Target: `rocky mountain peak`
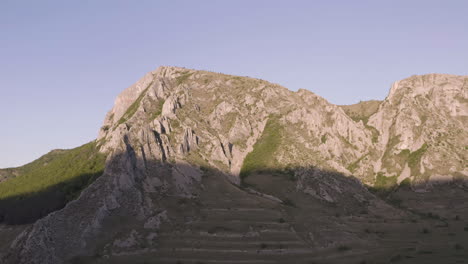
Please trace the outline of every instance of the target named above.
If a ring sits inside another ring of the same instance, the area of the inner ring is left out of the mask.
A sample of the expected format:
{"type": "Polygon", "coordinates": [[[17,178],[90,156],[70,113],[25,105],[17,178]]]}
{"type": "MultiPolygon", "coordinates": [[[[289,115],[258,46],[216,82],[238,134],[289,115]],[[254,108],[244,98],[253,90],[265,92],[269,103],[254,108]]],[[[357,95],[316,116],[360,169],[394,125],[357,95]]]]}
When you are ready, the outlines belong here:
{"type": "MultiPolygon", "coordinates": [[[[448,127],[456,127],[459,132],[456,140],[466,133],[463,124],[467,109],[466,101],[467,95],[466,77],[442,74],[431,74],[411,77],[394,83],[386,100],[365,102],[355,106],[336,106],[310,91],[302,89],[292,92],[283,87],[254,78],[240,77],[174,67],[161,67],[147,74],[143,78],[120,94],[113,109],[107,115],[99,137],[103,142],[102,151],[111,151],[124,142],[123,138],[135,138],[142,144],[148,139],[140,138],[155,132],[161,153],[154,153],[156,159],[184,160],[193,150],[211,165],[236,176],[233,181],[238,183],[243,162],[263,133],[268,120],[276,119],[283,131],[282,142],[274,155],[281,163],[298,166],[316,166],[358,176],[365,182],[372,184],[379,173],[389,177],[398,176],[400,181],[410,175],[405,170],[405,164],[395,164],[392,157],[402,151],[414,152],[422,148],[434,147],[431,143],[435,143],[433,132],[437,124],[446,123],[448,127]],[[206,117],[200,120],[200,114],[206,117]],[[452,118],[446,119],[446,114],[452,118]]],[[[154,152],[154,148],[148,147],[145,152],[154,152]]],[[[458,165],[456,171],[463,170],[458,165]]],[[[463,157],[458,155],[456,161],[463,157]]]]}
{"type": "Polygon", "coordinates": [[[442,74],[427,74],[429,75],[414,76],[395,83],[385,101],[379,106],[379,110],[369,118],[369,125],[377,129],[380,134],[377,147],[381,149],[382,157],[375,168],[375,172],[383,170],[389,175],[398,176],[398,183],[406,178],[410,178],[418,182],[427,180],[435,175],[439,178],[444,176],[449,179],[453,178],[458,172],[465,171],[466,143],[467,132],[466,125],[468,105],[467,96],[468,89],[466,76],[461,76],[442,74]],[[406,164],[402,156],[410,157],[410,162],[406,164]],[[457,147],[455,142],[462,143],[462,146],[457,147]],[[381,165],[386,163],[388,167],[384,169],[381,165]],[[444,159],[445,165],[442,164],[444,159]]]}
{"type": "Polygon", "coordinates": [[[461,76],[445,74],[428,74],[424,75],[416,75],[394,83],[386,100],[393,103],[399,103],[404,98],[410,98],[425,97],[437,107],[449,107],[449,111],[453,116],[460,115],[465,115],[464,108],[459,100],[465,98],[468,87],[468,78],[465,76],[461,76]],[[453,103],[457,104],[454,106],[451,104],[453,103]]]}
{"type": "MultiPolygon", "coordinates": [[[[467,127],[468,99],[467,76],[441,75],[434,74],[412,77],[395,83],[385,101],[370,101],[351,106],[337,106],[307,90],[291,91],[279,85],[258,79],[175,67],[159,67],[122,92],[105,118],[96,143],[100,152],[108,154],[104,173],[64,208],[37,221],[14,241],[6,258],[11,263],[62,263],[78,256],[107,256],[88,258],[105,263],[132,255],[155,254],[176,263],[173,255],[194,254],[195,250],[177,252],[170,247],[173,240],[186,241],[186,236],[202,240],[210,245],[209,239],[230,238],[252,239],[256,243],[269,239],[267,233],[279,228],[285,242],[293,236],[291,251],[281,246],[279,252],[310,254],[310,246],[330,251],[329,247],[337,246],[336,241],[359,241],[359,247],[385,243],[376,236],[366,237],[354,227],[357,211],[376,222],[385,217],[395,223],[409,220],[409,213],[386,203],[368,191],[363,184],[379,188],[396,188],[404,181],[405,191],[429,191],[439,180],[467,184],[468,131],[467,127]],[[346,217],[350,222],[339,222],[346,217]],[[286,223],[286,219],[298,222],[286,223]]],[[[243,259],[259,258],[259,251],[241,249],[243,259]]],[[[268,256],[278,251],[268,250],[261,248],[268,256]]],[[[219,244],[208,252],[219,252],[219,244]]],[[[235,245],[245,246],[242,240],[235,245]]]]}

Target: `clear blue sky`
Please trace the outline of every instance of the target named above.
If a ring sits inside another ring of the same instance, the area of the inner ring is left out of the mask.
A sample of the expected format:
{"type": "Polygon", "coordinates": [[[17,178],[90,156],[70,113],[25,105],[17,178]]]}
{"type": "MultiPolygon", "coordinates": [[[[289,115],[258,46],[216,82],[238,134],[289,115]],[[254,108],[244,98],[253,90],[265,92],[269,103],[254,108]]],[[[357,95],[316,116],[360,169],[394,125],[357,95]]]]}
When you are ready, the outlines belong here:
{"type": "Polygon", "coordinates": [[[55,148],[71,148],[95,139],[106,112],[110,109],[117,94],[148,72],[163,64],[260,78],[283,85],[293,90],[306,88],[337,104],[349,104],[368,99],[384,99],[392,82],[415,74],[436,73],[468,74],[468,1],[222,1],[125,1],[1,0],[0,5],[0,111],[2,115],[0,129],[0,167],[22,165],[55,148]]]}

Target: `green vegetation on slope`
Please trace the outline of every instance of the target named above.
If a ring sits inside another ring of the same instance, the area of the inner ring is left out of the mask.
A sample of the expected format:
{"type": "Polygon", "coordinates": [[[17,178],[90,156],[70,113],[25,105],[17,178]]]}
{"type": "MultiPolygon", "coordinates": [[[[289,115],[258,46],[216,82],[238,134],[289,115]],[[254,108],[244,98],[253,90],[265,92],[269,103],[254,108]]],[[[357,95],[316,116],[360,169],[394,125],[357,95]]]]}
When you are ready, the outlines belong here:
{"type": "Polygon", "coordinates": [[[419,170],[418,166],[424,153],[427,151],[428,147],[428,146],[425,142],[419,149],[415,151],[410,153],[408,157],[408,165],[411,169],[412,174],[415,174],[420,171],[419,170]]]}
{"type": "Polygon", "coordinates": [[[381,199],[388,200],[388,202],[392,202],[387,199],[390,193],[398,188],[397,178],[399,177],[395,176],[386,177],[383,173],[379,172],[376,176],[375,181],[373,186],[367,186],[368,190],[370,191],[381,198],[381,199]]]}
{"type": "Polygon", "coordinates": [[[20,168],[16,168],[19,172],[16,177],[8,179],[0,184],[0,222],[4,221],[11,224],[17,224],[30,223],[47,214],[63,207],[70,201],[76,198],[80,192],[100,176],[103,172],[105,165],[106,156],[98,152],[97,143],[93,141],[77,148],[68,150],[53,151],[37,160],[20,168]]]}
{"type": "Polygon", "coordinates": [[[392,173],[399,174],[400,174],[402,169],[403,169],[406,162],[408,153],[405,151],[399,151],[401,152],[395,155],[395,150],[397,145],[401,142],[400,137],[401,136],[398,136],[394,137],[390,137],[385,148],[385,151],[382,157],[382,167],[386,169],[388,174],[392,173]]]}
{"type": "Polygon", "coordinates": [[[327,139],[327,134],[325,134],[321,136],[321,143],[324,144],[326,143],[327,139]]]}
{"type": "Polygon", "coordinates": [[[376,182],[375,180],[374,188],[381,189],[390,189],[396,186],[397,184],[397,177],[395,176],[387,177],[380,173],[378,173],[376,177],[376,182]]]}
{"type": "Polygon", "coordinates": [[[156,106],[152,113],[151,113],[149,117],[149,121],[152,121],[162,113],[162,110],[165,100],[161,100],[163,99],[159,100],[155,103],[156,106]]]}
{"type": "Polygon", "coordinates": [[[64,152],[67,150],[54,150],[44,155],[38,159],[30,163],[20,167],[0,169],[0,175],[2,175],[6,178],[9,178],[28,173],[36,169],[41,166],[45,165],[58,156],[59,156],[64,152]]]}
{"type": "Polygon", "coordinates": [[[382,101],[374,100],[367,101],[362,101],[356,104],[350,105],[339,105],[344,111],[352,120],[356,122],[363,121],[364,126],[371,131],[372,135],[372,142],[375,143],[378,141],[379,133],[375,128],[367,124],[369,119],[373,114],[377,112],[380,105],[382,101]]]}
{"type": "Polygon", "coordinates": [[[359,167],[359,163],[370,154],[368,153],[364,155],[354,162],[350,164],[347,168],[351,173],[355,173],[353,172],[359,167]]]}
{"type": "Polygon", "coordinates": [[[188,78],[193,74],[189,72],[185,72],[180,75],[180,76],[176,78],[176,84],[179,85],[183,83],[188,80],[188,78]]]}
{"type": "Polygon", "coordinates": [[[399,177],[395,176],[386,177],[382,172],[379,172],[376,176],[375,181],[373,186],[368,186],[369,191],[370,191],[379,196],[383,199],[393,190],[398,187],[397,178],[399,177]]]}
{"type": "Polygon", "coordinates": [[[32,195],[32,194],[43,191],[51,187],[59,184],[63,184],[68,193],[66,194],[71,197],[75,195],[95,179],[95,175],[99,175],[103,173],[106,156],[98,152],[95,141],[76,148],[69,150],[54,151],[44,156],[37,160],[18,169],[21,173],[16,177],[0,183],[0,199],[12,197],[32,195]],[[94,175],[94,177],[86,179],[79,179],[83,175],[94,175]]]}
{"type": "Polygon", "coordinates": [[[362,120],[364,124],[367,124],[369,117],[375,113],[377,111],[381,101],[375,100],[370,100],[368,101],[362,101],[356,104],[350,105],[340,105],[340,106],[344,111],[353,121],[358,122],[362,120]]]}
{"type": "Polygon", "coordinates": [[[263,171],[275,168],[274,159],[274,154],[278,148],[281,142],[282,132],[282,128],[280,124],[278,119],[274,117],[270,117],[266,124],[263,132],[261,136],[255,144],[254,144],[252,152],[249,153],[244,160],[241,170],[240,174],[241,178],[245,178],[251,173],[257,171],[263,171]]]}
{"type": "Polygon", "coordinates": [[[118,124],[119,125],[126,122],[127,121],[135,114],[138,109],[143,98],[149,88],[152,84],[151,82],[146,89],[140,93],[139,97],[130,105],[122,117],[119,119],[118,124]]]}

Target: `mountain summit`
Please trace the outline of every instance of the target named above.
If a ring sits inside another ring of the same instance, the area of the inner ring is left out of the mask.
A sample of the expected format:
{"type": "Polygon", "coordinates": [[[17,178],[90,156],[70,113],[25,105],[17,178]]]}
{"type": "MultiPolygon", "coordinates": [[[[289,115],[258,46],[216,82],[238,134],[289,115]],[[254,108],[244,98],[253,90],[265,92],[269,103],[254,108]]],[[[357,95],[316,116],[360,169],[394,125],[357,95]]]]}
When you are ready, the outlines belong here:
{"type": "MultiPolygon", "coordinates": [[[[390,259],[404,263],[430,263],[446,259],[448,241],[454,262],[468,256],[456,249],[468,240],[468,231],[457,235],[453,240],[446,235],[468,228],[460,218],[468,215],[468,209],[450,203],[467,198],[468,180],[468,76],[433,74],[412,77],[394,83],[386,100],[364,102],[348,106],[337,106],[307,90],[292,91],[263,80],[174,67],[159,67],[122,92],[107,115],[92,148],[92,157],[107,156],[102,176],[87,178],[86,184],[74,185],[81,191],[63,208],[26,225],[0,228],[0,232],[11,232],[10,238],[0,242],[3,263],[323,263],[363,263],[390,259]],[[429,229],[444,225],[433,231],[429,229]]],[[[0,172],[1,185],[22,177],[20,169],[0,172]]],[[[11,212],[2,209],[0,200],[0,211],[6,220],[11,212]]]]}

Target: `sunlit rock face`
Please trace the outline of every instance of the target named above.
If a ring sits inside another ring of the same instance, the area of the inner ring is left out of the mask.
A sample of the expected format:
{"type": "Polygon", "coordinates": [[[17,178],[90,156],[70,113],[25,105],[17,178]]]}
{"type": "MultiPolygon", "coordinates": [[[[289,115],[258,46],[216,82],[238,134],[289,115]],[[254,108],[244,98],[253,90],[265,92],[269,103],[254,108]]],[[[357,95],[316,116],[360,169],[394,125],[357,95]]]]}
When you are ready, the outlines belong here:
{"type": "MultiPolygon", "coordinates": [[[[398,184],[408,179],[415,190],[428,190],[437,182],[443,184],[468,177],[466,160],[468,149],[468,77],[436,74],[411,77],[395,83],[384,101],[375,103],[375,110],[351,114],[353,108],[336,106],[308,90],[291,91],[281,86],[257,79],[172,67],[161,67],[149,73],[118,96],[113,107],[106,116],[98,137],[100,151],[109,154],[105,172],[76,199],[61,210],[44,217],[28,228],[12,243],[10,252],[4,255],[6,263],[61,263],[80,260],[99,263],[134,255],[155,254],[163,259],[173,256],[165,253],[168,233],[186,234],[191,232],[205,243],[201,236],[209,236],[219,232],[221,236],[258,237],[256,244],[268,243],[267,230],[279,228],[285,232],[279,237],[292,245],[281,248],[285,253],[297,252],[311,257],[316,250],[329,250],[340,245],[339,240],[366,246],[380,243],[377,236],[363,238],[357,233],[347,232],[357,227],[347,221],[358,212],[365,212],[369,219],[391,218],[396,221],[409,218],[409,214],[391,206],[367,191],[363,184],[378,185],[383,178],[398,184]],[[228,219],[228,227],[220,227],[221,219],[228,219]],[[258,222],[266,222],[272,227],[258,226],[258,222]],[[308,215],[318,209],[322,215],[308,215]],[[216,213],[205,215],[205,210],[216,213]],[[245,214],[240,221],[236,216],[245,214]]],[[[234,242],[214,253],[221,253],[235,246],[234,242]]],[[[273,253],[260,246],[267,256],[273,253]]]]}
{"type": "Polygon", "coordinates": [[[375,127],[380,133],[378,142],[375,146],[380,150],[380,158],[375,167],[375,172],[383,171],[387,176],[397,176],[401,178],[410,178],[413,182],[424,183],[434,175],[444,175],[449,179],[467,175],[466,162],[468,139],[467,125],[468,117],[468,80],[466,76],[460,76],[437,74],[422,75],[413,77],[394,83],[388,96],[381,104],[378,111],[369,118],[369,125],[375,127]]]}

